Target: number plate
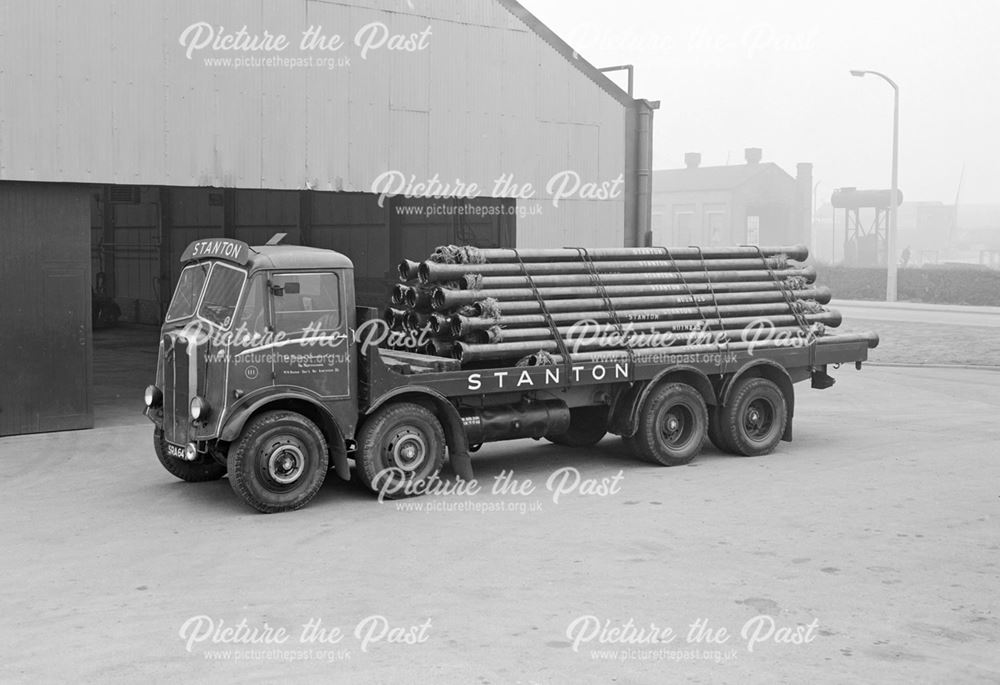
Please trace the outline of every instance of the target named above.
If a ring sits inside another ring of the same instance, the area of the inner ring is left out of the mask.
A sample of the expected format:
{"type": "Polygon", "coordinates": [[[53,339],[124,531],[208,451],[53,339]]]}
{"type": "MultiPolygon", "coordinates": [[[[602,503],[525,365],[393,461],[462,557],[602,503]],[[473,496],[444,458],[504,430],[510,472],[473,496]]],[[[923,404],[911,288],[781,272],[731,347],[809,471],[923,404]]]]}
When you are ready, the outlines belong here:
{"type": "Polygon", "coordinates": [[[166,452],[168,456],[176,458],[183,459],[184,457],[184,453],[185,447],[168,443],[166,445],[166,452]]]}

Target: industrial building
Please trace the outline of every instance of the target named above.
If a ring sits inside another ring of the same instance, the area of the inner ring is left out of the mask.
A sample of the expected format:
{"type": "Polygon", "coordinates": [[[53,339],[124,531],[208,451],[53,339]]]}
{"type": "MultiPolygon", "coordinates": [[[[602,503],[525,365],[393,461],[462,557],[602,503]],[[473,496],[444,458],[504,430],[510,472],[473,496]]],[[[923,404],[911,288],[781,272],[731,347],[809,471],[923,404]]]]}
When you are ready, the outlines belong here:
{"type": "Polygon", "coordinates": [[[795,178],[774,163],[762,161],[762,148],[746,148],[744,164],[701,167],[701,153],[686,153],[685,168],[653,171],[652,243],[665,245],[810,244],[812,193],[812,163],[798,163],[795,178]]]}
{"type": "MultiPolygon", "coordinates": [[[[199,237],[232,237],[256,244],[284,231],[287,241],[340,250],[356,264],[359,303],[384,306],[396,263],[404,256],[423,256],[440,243],[469,243],[482,246],[638,245],[649,241],[652,116],[657,104],[631,97],[514,0],[340,0],[267,0],[257,3],[176,0],[64,2],[42,0],[6,4],[0,38],[0,283],[2,292],[0,435],[91,427],[96,400],[94,318],[158,325],[180,271],[179,256],[188,243],[199,237]]],[[[134,379],[137,403],[148,376],[134,379]]]]}

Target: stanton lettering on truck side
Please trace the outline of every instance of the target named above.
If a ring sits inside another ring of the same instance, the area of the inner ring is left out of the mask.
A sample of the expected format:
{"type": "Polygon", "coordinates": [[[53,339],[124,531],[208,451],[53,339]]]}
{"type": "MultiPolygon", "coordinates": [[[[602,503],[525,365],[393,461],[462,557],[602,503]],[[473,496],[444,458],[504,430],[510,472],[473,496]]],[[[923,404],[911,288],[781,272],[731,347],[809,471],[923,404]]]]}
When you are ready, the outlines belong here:
{"type": "Polygon", "coordinates": [[[540,386],[558,385],[568,381],[574,383],[625,380],[629,379],[629,370],[627,361],[610,365],[598,364],[592,366],[584,365],[571,365],[565,381],[562,374],[563,366],[551,366],[470,373],[467,377],[467,389],[471,391],[487,391],[501,389],[521,389],[540,386]]]}

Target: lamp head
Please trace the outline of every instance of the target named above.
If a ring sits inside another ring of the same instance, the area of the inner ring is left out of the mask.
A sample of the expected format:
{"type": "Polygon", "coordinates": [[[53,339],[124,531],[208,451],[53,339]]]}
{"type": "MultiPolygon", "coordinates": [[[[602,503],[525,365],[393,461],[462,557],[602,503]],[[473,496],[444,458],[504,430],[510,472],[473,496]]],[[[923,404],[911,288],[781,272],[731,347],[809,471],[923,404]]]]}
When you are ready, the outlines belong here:
{"type": "Polygon", "coordinates": [[[858,77],[864,77],[867,72],[863,70],[850,70],[850,74],[853,76],[858,77]]]}

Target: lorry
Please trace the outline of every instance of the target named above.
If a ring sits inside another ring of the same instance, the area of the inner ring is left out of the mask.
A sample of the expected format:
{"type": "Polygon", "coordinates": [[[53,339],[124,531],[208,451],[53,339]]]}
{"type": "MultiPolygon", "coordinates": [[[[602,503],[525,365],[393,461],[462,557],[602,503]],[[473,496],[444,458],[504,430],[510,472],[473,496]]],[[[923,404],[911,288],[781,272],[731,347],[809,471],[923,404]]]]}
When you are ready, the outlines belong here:
{"type": "Polygon", "coordinates": [[[472,454],[486,442],[539,437],[570,447],[593,446],[608,433],[620,435],[635,455],[655,464],[670,466],[690,463],[708,439],[723,451],[745,456],[765,455],[792,438],[795,384],[807,380],[818,390],[832,386],[830,367],[853,362],[859,370],[878,340],[876,334],[836,335],[804,346],[705,346],[674,355],[668,347],[660,354],[522,366],[482,363],[464,367],[455,359],[390,349],[393,332],[373,308],[356,306],[352,261],[336,251],[270,242],[259,247],[231,239],[193,241],[182,254],[183,269],[162,325],[155,381],[145,390],[145,415],[154,423],[153,447],[165,470],[189,483],[227,478],[234,492],[251,507],[266,514],[298,509],[313,499],[331,470],[347,481],[353,476],[365,487],[392,498],[424,493],[447,461],[459,479],[473,480],[472,454]]]}

